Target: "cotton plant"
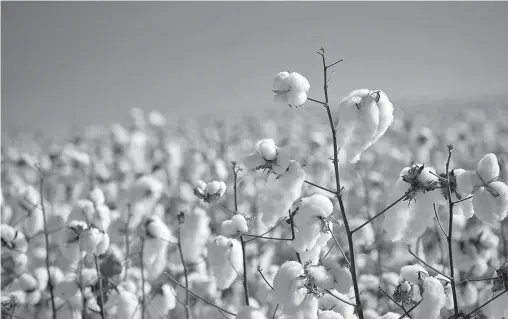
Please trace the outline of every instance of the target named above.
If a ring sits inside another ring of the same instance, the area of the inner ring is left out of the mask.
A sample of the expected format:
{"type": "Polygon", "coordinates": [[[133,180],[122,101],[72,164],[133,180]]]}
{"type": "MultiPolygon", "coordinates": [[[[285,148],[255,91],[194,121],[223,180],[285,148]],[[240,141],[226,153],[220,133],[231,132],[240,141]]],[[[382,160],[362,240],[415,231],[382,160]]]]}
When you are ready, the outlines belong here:
{"type": "Polygon", "coordinates": [[[297,107],[303,105],[307,99],[307,94],[310,88],[310,84],[306,78],[300,74],[296,72],[290,72],[284,71],[279,73],[274,77],[272,89],[275,94],[274,99],[275,102],[297,107]]]}
{"type": "Polygon", "coordinates": [[[341,102],[337,109],[338,120],[335,121],[338,139],[337,143],[342,154],[341,156],[351,163],[355,163],[359,161],[362,153],[375,143],[382,137],[393,122],[393,115],[394,109],[393,105],[388,98],[385,92],[379,90],[360,89],[350,92],[341,102]]]}
{"type": "Polygon", "coordinates": [[[248,224],[246,219],[243,215],[239,214],[235,214],[235,215],[231,217],[231,219],[226,220],[221,223],[221,231],[222,235],[227,236],[232,236],[245,233],[249,230],[248,224]]]}
{"type": "Polygon", "coordinates": [[[306,280],[305,271],[302,265],[295,261],[288,261],[281,266],[274,277],[273,286],[275,295],[284,312],[289,315],[296,313],[299,309],[298,308],[302,303],[309,292],[305,285],[306,280]]]}

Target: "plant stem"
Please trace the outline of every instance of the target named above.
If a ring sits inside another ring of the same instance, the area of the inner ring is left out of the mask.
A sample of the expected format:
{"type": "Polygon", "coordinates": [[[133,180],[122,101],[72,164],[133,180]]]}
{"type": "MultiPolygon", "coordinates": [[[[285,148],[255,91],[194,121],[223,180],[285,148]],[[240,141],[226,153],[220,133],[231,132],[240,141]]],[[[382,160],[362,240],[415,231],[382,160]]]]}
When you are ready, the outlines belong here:
{"type": "MultiPolygon", "coordinates": [[[[189,287],[188,276],[188,272],[182,249],[181,242],[181,227],[184,221],[184,213],[180,211],[179,218],[179,223],[177,236],[178,240],[177,246],[179,251],[180,257],[183,267],[184,270],[185,286],[187,288],[189,287]]],[[[186,318],[188,319],[190,318],[189,307],[189,292],[190,291],[186,290],[185,303],[186,318]]]]}
{"type": "Polygon", "coordinates": [[[40,171],[41,175],[40,182],[40,186],[39,190],[40,196],[41,208],[43,216],[44,227],[45,241],[46,255],[45,260],[47,272],[49,280],[48,281],[48,285],[50,292],[51,300],[52,314],[52,318],[55,319],[57,318],[57,315],[55,303],[54,289],[50,269],[50,262],[49,258],[50,254],[49,243],[48,227],[47,226],[46,213],[44,201],[43,191],[44,181],[43,173],[44,172],[40,171]]]}
{"type": "Polygon", "coordinates": [[[351,267],[350,268],[352,277],[356,303],[355,305],[359,319],[364,319],[359,290],[356,272],[356,269],[354,253],[353,234],[350,229],[343,202],[341,192],[340,193],[341,188],[338,161],[338,147],[335,127],[329,104],[328,91],[328,81],[327,72],[328,68],[326,64],[325,53],[324,47],[318,53],[322,58],[324,74],[324,88],[325,102],[324,106],[327,112],[333,140],[334,157],[333,161],[336,184],[336,195],[338,199],[346,233],[348,241],[351,267]]]}
{"type": "Polygon", "coordinates": [[[144,319],[144,310],[146,297],[145,296],[145,289],[144,262],[143,260],[144,250],[145,239],[144,236],[141,240],[140,260],[141,276],[142,284],[141,282],[142,298],[142,303],[141,312],[142,319],[144,319]]]}
{"type": "Polygon", "coordinates": [[[406,194],[404,194],[404,195],[384,209],[383,210],[367,220],[367,221],[362,224],[350,232],[353,234],[365,226],[370,223],[375,219],[383,214],[394,206],[398,203],[406,198],[406,194]]]}
{"type": "Polygon", "coordinates": [[[94,256],[94,261],[97,273],[99,285],[99,289],[100,297],[101,304],[99,308],[101,317],[103,319],[105,319],[104,308],[104,301],[103,294],[104,296],[102,281],[102,277],[100,269],[98,259],[98,257],[95,253],[94,256]]]}
{"type": "Polygon", "coordinates": [[[448,234],[446,237],[448,245],[449,257],[450,277],[450,281],[452,289],[453,300],[454,308],[454,313],[457,314],[459,313],[454,275],[453,249],[452,243],[453,229],[453,204],[451,196],[452,195],[450,181],[450,172],[449,168],[453,146],[449,144],[448,149],[448,157],[446,165],[447,187],[447,193],[449,212],[449,225],[448,234]]]}
{"type": "Polygon", "coordinates": [[[306,180],[304,180],[304,183],[306,183],[315,187],[323,190],[333,194],[336,194],[336,191],[331,190],[327,188],[311,182],[306,180]]]}

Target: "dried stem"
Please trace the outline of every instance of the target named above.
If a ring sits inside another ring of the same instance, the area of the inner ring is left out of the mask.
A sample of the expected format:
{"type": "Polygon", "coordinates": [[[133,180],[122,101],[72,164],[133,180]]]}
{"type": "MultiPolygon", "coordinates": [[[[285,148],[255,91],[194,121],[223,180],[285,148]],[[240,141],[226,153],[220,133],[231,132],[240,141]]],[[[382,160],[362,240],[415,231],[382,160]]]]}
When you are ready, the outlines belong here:
{"type": "Polygon", "coordinates": [[[44,227],[45,241],[46,254],[45,258],[46,268],[49,280],[48,281],[48,285],[50,292],[52,312],[52,318],[55,319],[57,318],[57,313],[55,304],[55,300],[53,283],[51,279],[52,278],[50,270],[50,262],[49,258],[50,254],[49,239],[47,223],[47,219],[44,201],[43,186],[44,188],[44,178],[42,170],[40,170],[41,175],[40,180],[40,186],[39,190],[40,196],[41,208],[43,216],[44,227]]]}
{"type": "MultiPolygon", "coordinates": [[[[188,272],[186,262],[185,262],[182,248],[181,243],[181,228],[183,224],[184,220],[184,212],[180,212],[179,216],[178,214],[179,220],[178,232],[177,234],[178,242],[177,244],[180,256],[181,261],[183,266],[184,272],[185,283],[185,287],[188,288],[189,287],[188,272]]],[[[186,318],[188,319],[190,318],[189,305],[189,292],[190,291],[186,290],[185,301],[185,305],[184,303],[186,314],[186,318]]]]}
{"type": "Polygon", "coordinates": [[[367,220],[367,221],[362,224],[350,232],[353,234],[383,214],[394,206],[401,201],[405,199],[407,195],[405,193],[404,195],[384,209],[383,210],[367,220]]]}
{"type": "Polygon", "coordinates": [[[98,259],[98,257],[95,253],[94,256],[94,261],[98,278],[99,285],[99,289],[100,297],[101,304],[99,308],[101,318],[104,319],[105,319],[104,308],[104,304],[102,279],[102,275],[100,269],[98,259]]]}
{"type": "Polygon", "coordinates": [[[325,101],[323,105],[326,109],[332,134],[334,154],[333,162],[335,175],[336,187],[336,196],[338,199],[344,225],[348,241],[351,268],[350,266],[353,283],[356,305],[355,305],[359,319],[364,319],[360,296],[356,271],[354,252],[354,245],[352,236],[353,234],[350,229],[343,201],[342,199],[340,179],[338,161],[338,147],[335,127],[329,104],[328,91],[327,74],[328,68],[326,63],[324,47],[317,52],[322,58],[324,85],[324,91],[325,101]]]}
{"type": "Polygon", "coordinates": [[[453,232],[453,203],[451,198],[452,192],[451,193],[450,176],[450,172],[449,168],[453,146],[449,144],[448,149],[448,156],[446,164],[447,187],[449,214],[449,225],[448,234],[446,237],[448,245],[449,258],[450,276],[450,281],[452,289],[453,300],[454,308],[454,313],[457,314],[459,313],[455,283],[454,276],[453,248],[452,242],[453,232]]]}
{"type": "Polygon", "coordinates": [[[330,233],[335,243],[338,247],[340,251],[345,259],[347,263],[349,268],[351,268],[351,263],[348,258],[340,244],[335,236],[329,226],[327,226],[330,233]]]}
{"type": "Polygon", "coordinates": [[[474,313],[490,303],[491,302],[496,299],[508,292],[508,289],[505,289],[503,292],[492,298],[490,300],[483,304],[478,307],[466,315],[467,319],[468,318],[474,313]]]}
{"type": "Polygon", "coordinates": [[[336,191],[331,190],[327,188],[311,182],[306,180],[304,180],[304,183],[306,183],[320,189],[328,192],[334,194],[336,194],[336,191]]]}
{"type": "Polygon", "coordinates": [[[448,236],[443,227],[440,221],[440,219],[437,212],[436,206],[437,205],[433,204],[433,207],[436,219],[439,226],[445,237],[446,238],[448,239],[448,236]]]}
{"type": "Polygon", "coordinates": [[[260,267],[262,266],[258,266],[257,270],[259,274],[260,274],[262,278],[265,282],[271,289],[273,292],[274,288],[268,281],[264,275],[262,271],[264,270],[260,267]]]}

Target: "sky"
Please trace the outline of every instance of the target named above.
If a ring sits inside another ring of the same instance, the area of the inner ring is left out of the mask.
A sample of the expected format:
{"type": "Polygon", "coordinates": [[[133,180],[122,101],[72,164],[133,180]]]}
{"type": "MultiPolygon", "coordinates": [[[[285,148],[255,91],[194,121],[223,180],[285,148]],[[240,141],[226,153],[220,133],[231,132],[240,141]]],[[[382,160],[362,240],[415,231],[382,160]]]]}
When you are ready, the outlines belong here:
{"type": "Polygon", "coordinates": [[[90,125],[120,122],[131,107],[160,111],[168,117],[191,117],[199,114],[222,113],[226,116],[281,106],[273,103],[272,82],[276,73],[286,70],[296,71],[307,77],[312,85],[308,96],[319,99],[323,97],[321,60],[316,51],[323,46],[330,62],[340,59],[345,60],[336,66],[330,85],[330,99],[336,102],[352,90],[359,88],[375,88],[384,90],[392,100],[418,101],[422,99],[463,98],[506,93],[508,86],[508,2],[38,2],[1,2],[1,132],[42,131],[49,134],[90,125]]]}

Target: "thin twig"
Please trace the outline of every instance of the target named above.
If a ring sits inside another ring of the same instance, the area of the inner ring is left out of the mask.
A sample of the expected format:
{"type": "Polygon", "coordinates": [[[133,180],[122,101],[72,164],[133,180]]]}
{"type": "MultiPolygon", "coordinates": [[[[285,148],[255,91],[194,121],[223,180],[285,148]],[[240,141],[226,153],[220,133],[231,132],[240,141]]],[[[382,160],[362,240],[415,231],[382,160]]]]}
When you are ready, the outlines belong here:
{"type": "Polygon", "coordinates": [[[407,195],[405,194],[402,196],[394,202],[380,212],[375,215],[359,226],[350,232],[353,234],[383,214],[394,206],[401,201],[405,199],[407,195]]]}
{"type": "Polygon", "coordinates": [[[354,306],[352,307],[357,307],[357,305],[355,305],[355,304],[348,301],[334,294],[334,293],[327,289],[324,289],[325,293],[326,292],[333,297],[338,300],[349,305],[354,306]]]}
{"type": "Polygon", "coordinates": [[[404,316],[405,315],[409,316],[410,319],[412,319],[412,318],[402,305],[399,304],[387,293],[379,286],[378,288],[382,291],[383,295],[384,294],[404,312],[404,316]]]}
{"type": "Polygon", "coordinates": [[[449,144],[448,149],[448,158],[446,164],[447,188],[447,193],[449,212],[449,223],[448,236],[446,237],[448,245],[449,257],[450,277],[450,281],[452,289],[453,300],[454,308],[454,313],[458,315],[459,311],[456,290],[454,276],[453,248],[452,242],[453,232],[453,203],[451,198],[452,196],[450,181],[450,172],[449,168],[453,146],[449,144]]]}
{"type": "Polygon", "coordinates": [[[460,203],[464,201],[466,201],[474,197],[472,196],[472,195],[465,198],[458,200],[454,202],[453,201],[453,205],[460,203]]]}
{"type": "Polygon", "coordinates": [[[272,318],[273,319],[275,319],[275,316],[277,311],[279,307],[279,303],[277,303],[277,304],[274,311],[272,318]]]}
{"type": "Polygon", "coordinates": [[[421,302],[421,299],[419,302],[406,311],[405,310],[405,314],[404,314],[397,319],[403,319],[406,314],[409,315],[409,313],[415,309],[421,302]]]}
{"type": "Polygon", "coordinates": [[[498,277],[486,278],[469,279],[465,279],[457,283],[456,284],[456,285],[460,285],[465,284],[469,282],[476,282],[485,281],[494,280],[502,278],[502,276],[496,276],[498,277]]]}
{"type": "Polygon", "coordinates": [[[338,247],[341,253],[345,259],[347,263],[349,268],[351,268],[351,263],[348,258],[340,244],[335,236],[329,226],[327,226],[328,230],[330,233],[335,243],[338,247]]]}
{"type": "Polygon", "coordinates": [[[474,310],[467,314],[466,317],[468,317],[472,315],[475,312],[479,310],[490,303],[491,302],[498,298],[504,294],[508,292],[508,289],[505,289],[503,292],[492,298],[488,301],[474,310]]]}
{"type": "Polygon", "coordinates": [[[325,187],[319,185],[306,180],[304,180],[304,183],[306,183],[315,187],[323,190],[333,194],[335,194],[338,192],[329,189],[325,187]]]}
{"type": "Polygon", "coordinates": [[[408,247],[408,252],[419,261],[423,264],[437,273],[441,275],[451,281],[451,277],[438,270],[432,266],[427,263],[412,252],[410,247],[408,247]]]}
{"type": "Polygon", "coordinates": [[[265,282],[271,289],[273,292],[274,288],[268,281],[264,275],[262,271],[264,270],[260,267],[262,266],[258,266],[257,270],[259,274],[260,274],[262,278],[265,282]]]}
{"type": "Polygon", "coordinates": [[[41,175],[40,180],[40,187],[39,189],[41,206],[43,217],[44,224],[45,242],[46,254],[45,259],[47,272],[49,280],[48,281],[48,285],[50,292],[51,300],[52,314],[52,318],[55,319],[57,318],[57,314],[56,309],[53,283],[51,279],[52,277],[50,271],[50,262],[49,258],[50,254],[49,243],[48,226],[47,228],[46,212],[45,208],[43,192],[44,182],[44,178],[42,170],[40,170],[41,175]]]}
{"type": "Polygon", "coordinates": [[[434,202],[433,207],[434,211],[437,222],[441,230],[445,236],[445,238],[448,238],[448,236],[445,231],[440,221],[437,211],[435,203],[434,202]]]}
{"type": "Polygon", "coordinates": [[[172,275],[167,272],[164,273],[176,284],[187,291],[191,294],[197,298],[214,307],[219,310],[236,317],[236,314],[235,314],[224,309],[214,304],[206,299],[195,293],[190,290],[176,280],[172,275]]]}
{"type": "MultiPolygon", "coordinates": [[[[256,238],[260,238],[273,239],[269,237],[262,237],[265,235],[269,233],[274,230],[286,221],[288,219],[283,219],[274,226],[270,229],[268,230],[264,233],[260,235],[254,235],[244,234],[246,236],[256,237],[245,241],[245,243],[247,243],[251,241],[258,239],[256,238]]],[[[291,213],[290,216],[291,218],[291,213]]]]}
{"type": "MultiPolygon", "coordinates": [[[[178,243],[177,243],[181,261],[183,266],[184,272],[185,283],[185,287],[189,287],[188,274],[187,266],[185,261],[181,244],[181,228],[184,222],[184,212],[180,212],[179,216],[179,223],[177,236],[178,240],[178,243]]],[[[188,319],[190,318],[189,305],[189,294],[188,290],[186,290],[185,303],[186,318],[188,319]]]]}
{"type": "Polygon", "coordinates": [[[323,72],[324,82],[323,87],[324,91],[325,101],[323,105],[326,109],[332,134],[334,156],[333,161],[335,175],[336,189],[336,195],[338,199],[341,212],[348,241],[351,267],[350,266],[356,303],[356,308],[358,311],[358,315],[359,319],[364,319],[363,311],[361,306],[361,302],[356,271],[354,252],[353,233],[351,232],[346,214],[345,207],[342,199],[340,179],[338,161],[338,147],[335,127],[329,104],[327,76],[328,67],[327,67],[324,48],[321,48],[318,53],[322,58],[323,72]]]}

